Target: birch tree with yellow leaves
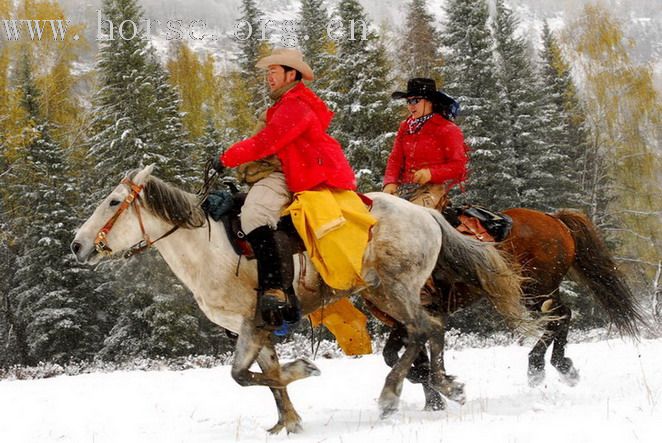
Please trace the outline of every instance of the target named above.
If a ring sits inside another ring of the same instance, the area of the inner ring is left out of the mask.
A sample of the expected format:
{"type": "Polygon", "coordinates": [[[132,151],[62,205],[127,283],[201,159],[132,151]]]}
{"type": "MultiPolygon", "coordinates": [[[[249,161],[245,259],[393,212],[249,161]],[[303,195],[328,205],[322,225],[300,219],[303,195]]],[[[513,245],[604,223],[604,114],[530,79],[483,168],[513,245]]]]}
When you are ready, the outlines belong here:
{"type": "Polygon", "coordinates": [[[654,86],[651,66],[635,64],[629,54],[633,44],[624,34],[622,24],[602,6],[590,4],[584,8],[582,15],[569,25],[565,33],[565,39],[581,84],[590,137],[587,155],[589,159],[585,185],[591,197],[591,216],[603,224],[617,242],[621,261],[643,266],[649,273],[654,274],[662,249],[662,181],[660,150],[660,106],[659,93],[654,86]],[[609,203],[603,208],[598,207],[597,202],[604,193],[610,193],[609,203]],[[601,184],[602,178],[609,176],[611,183],[606,189],[601,184]]]}

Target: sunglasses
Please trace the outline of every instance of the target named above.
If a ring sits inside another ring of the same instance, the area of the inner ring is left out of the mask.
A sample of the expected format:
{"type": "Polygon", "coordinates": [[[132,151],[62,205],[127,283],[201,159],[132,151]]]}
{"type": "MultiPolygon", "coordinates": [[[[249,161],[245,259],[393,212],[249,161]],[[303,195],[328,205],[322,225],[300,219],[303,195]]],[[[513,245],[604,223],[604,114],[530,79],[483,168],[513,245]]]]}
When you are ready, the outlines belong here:
{"type": "Polygon", "coordinates": [[[419,102],[424,99],[421,97],[412,97],[406,99],[407,105],[415,105],[419,103],[419,102]]]}

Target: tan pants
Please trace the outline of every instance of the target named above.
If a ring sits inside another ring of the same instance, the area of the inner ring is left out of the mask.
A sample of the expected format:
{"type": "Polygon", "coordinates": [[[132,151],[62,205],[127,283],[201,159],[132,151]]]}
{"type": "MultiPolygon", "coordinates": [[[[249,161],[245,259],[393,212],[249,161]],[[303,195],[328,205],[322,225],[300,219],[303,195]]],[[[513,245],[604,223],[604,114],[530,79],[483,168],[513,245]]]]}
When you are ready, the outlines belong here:
{"type": "Polygon", "coordinates": [[[247,234],[259,227],[267,225],[275,229],[282,213],[283,209],[289,205],[293,196],[289,191],[286,183],[284,174],[281,172],[274,172],[266,177],[256,182],[251,188],[248,193],[240,215],[242,231],[247,234]]]}
{"type": "Polygon", "coordinates": [[[437,209],[441,212],[448,203],[448,199],[445,184],[427,184],[413,189],[406,185],[398,188],[397,195],[410,201],[413,203],[424,207],[437,209]]]}

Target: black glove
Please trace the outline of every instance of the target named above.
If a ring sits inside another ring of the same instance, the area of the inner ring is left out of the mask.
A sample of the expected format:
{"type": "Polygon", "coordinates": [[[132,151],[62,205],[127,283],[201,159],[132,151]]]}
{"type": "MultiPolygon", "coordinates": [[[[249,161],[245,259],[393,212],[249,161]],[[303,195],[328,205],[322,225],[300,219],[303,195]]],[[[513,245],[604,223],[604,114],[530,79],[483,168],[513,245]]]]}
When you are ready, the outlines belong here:
{"type": "Polygon", "coordinates": [[[215,155],[217,156],[212,156],[211,161],[212,168],[220,175],[223,175],[225,171],[225,166],[221,163],[220,159],[220,155],[215,155]]]}

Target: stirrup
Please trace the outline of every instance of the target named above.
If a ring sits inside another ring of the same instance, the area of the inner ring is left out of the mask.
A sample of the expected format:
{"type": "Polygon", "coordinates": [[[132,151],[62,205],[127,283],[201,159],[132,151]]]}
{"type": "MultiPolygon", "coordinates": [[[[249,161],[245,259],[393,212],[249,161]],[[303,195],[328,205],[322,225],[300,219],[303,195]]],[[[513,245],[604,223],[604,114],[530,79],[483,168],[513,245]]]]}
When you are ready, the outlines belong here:
{"type": "Polygon", "coordinates": [[[287,304],[285,295],[283,291],[275,290],[269,290],[265,291],[258,291],[258,312],[261,320],[265,326],[272,328],[278,328],[282,326],[283,320],[282,310],[287,304]],[[283,297],[282,298],[278,292],[282,293],[283,297]]]}

